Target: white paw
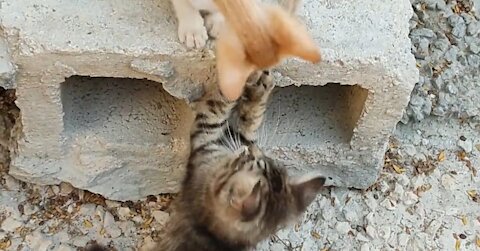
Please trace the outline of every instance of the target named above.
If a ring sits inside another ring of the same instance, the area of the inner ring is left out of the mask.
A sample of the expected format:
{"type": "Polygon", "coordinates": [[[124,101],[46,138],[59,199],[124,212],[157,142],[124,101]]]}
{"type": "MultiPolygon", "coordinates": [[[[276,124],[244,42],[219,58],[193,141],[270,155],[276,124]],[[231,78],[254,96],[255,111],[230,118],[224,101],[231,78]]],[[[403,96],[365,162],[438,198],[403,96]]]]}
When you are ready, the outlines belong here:
{"type": "Polygon", "coordinates": [[[180,22],[179,21],[178,34],[180,42],[185,44],[189,48],[200,48],[204,47],[208,39],[208,35],[206,29],[204,25],[203,19],[200,15],[197,17],[191,17],[180,22]]]}
{"type": "Polygon", "coordinates": [[[214,13],[208,14],[205,18],[205,24],[207,28],[209,35],[214,38],[217,38],[223,26],[225,21],[223,15],[217,12],[218,13],[214,13]]]}

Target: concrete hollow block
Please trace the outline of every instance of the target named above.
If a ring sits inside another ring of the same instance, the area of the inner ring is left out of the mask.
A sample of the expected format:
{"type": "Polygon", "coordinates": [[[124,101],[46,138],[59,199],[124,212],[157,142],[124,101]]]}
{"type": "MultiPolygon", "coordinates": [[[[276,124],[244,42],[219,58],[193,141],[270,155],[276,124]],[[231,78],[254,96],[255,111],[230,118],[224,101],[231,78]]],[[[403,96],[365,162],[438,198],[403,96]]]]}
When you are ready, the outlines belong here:
{"type": "MultiPolygon", "coordinates": [[[[43,184],[54,184],[64,181],[115,200],[136,200],[152,194],[176,192],[182,176],[189,147],[188,138],[192,115],[186,103],[203,94],[202,83],[216,80],[214,53],[209,49],[189,51],[177,41],[175,18],[169,1],[89,0],[74,2],[66,0],[3,0],[0,6],[0,22],[9,58],[16,65],[15,80],[9,87],[16,88],[18,106],[21,110],[21,134],[12,155],[10,173],[21,180],[43,184]]],[[[260,142],[269,153],[285,161],[292,172],[318,171],[332,177],[332,185],[362,188],[370,186],[377,179],[389,137],[409,100],[410,93],[418,79],[418,73],[410,47],[408,21],[413,13],[409,1],[343,0],[304,0],[298,15],[306,24],[322,50],[323,61],[317,66],[293,59],[287,60],[274,71],[277,85],[269,105],[265,122],[259,136],[260,142]]]]}
{"type": "Polygon", "coordinates": [[[5,89],[12,89],[13,85],[13,79],[15,71],[14,66],[11,61],[10,55],[9,55],[5,39],[2,35],[1,32],[1,27],[0,29],[0,87],[4,88],[5,89]]]}

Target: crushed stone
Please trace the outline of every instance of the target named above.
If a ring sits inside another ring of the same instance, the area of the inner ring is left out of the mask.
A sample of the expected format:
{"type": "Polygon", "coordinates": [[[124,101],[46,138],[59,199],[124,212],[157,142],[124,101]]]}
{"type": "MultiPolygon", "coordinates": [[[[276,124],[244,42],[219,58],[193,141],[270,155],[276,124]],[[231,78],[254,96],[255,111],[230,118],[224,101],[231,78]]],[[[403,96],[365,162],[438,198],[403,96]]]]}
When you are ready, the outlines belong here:
{"type": "Polygon", "coordinates": [[[480,5],[479,1],[463,0],[452,1],[436,0],[411,0],[415,13],[410,21],[412,48],[412,52],[415,56],[420,73],[420,79],[412,93],[412,97],[401,122],[406,123],[411,120],[418,121],[425,119],[430,115],[442,117],[457,117],[461,118],[472,117],[478,120],[480,116],[480,110],[471,100],[480,100],[480,92],[474,90],[479,87],[480,77],[480,5]]]}

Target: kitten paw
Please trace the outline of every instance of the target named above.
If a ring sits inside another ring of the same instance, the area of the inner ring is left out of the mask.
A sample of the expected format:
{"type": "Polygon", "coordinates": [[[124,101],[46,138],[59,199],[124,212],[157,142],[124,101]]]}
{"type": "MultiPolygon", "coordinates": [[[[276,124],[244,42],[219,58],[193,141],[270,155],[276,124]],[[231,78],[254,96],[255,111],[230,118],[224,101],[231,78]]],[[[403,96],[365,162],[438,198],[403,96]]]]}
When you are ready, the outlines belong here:
{"type": "Polygon", "coordinates": [[[217,38],[220,32],[223,27],[225,21],[223,15],[219,13],[211,13],[205,17],[205,26],[207,27],[208,33],[212,38],[217,38]]]}
{"type": "Polygon", "coordinates": [[[268,70],[264,70],[262,71],[258,71],[251,75],[249,79],[246,84],[248,88],[254,88],[261,92],[266,91],[270,91],[274,88],[275,84],[271,75],[271,72],[268,70]]]}
{"type": "Polygon", "coordinates": [[[178,35],[180,42],[185,44],[189,48],[200,48],[204,47],[208,39],[208,35],[206,29],[204,25],[203,19],[200,15],[197,17],[191,17],[191,19],[183,21],[179,23],[178,31],[178,35]]]}
{"type": "Polygon", "coordinates": [[[259,71],[255,72],[251,75],[247,81],[246,86],[245,95],[247,95],[250,100],[254,100],[265,97],[268,97],[271,92],[275,86],[275,83],[271,74],[269,70],[265,70],[263,71],[259,71]]]}

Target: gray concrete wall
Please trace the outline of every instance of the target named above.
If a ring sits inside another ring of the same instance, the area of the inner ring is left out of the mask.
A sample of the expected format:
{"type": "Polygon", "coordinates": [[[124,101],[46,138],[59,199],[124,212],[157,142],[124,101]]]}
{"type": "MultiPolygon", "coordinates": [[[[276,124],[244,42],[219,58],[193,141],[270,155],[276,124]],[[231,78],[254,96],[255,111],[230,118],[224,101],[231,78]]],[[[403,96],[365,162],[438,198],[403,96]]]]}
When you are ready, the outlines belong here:
{"type": "MultiPolygon", "coordinates": [[[[116,200],[138,199],[150,194],[177,191],[188,152],[188,137],[191,114],[186,104],[189,100],[202,94],[202,83],[216,80],[213,52],[207,48],[197,51],[188,51],[177,41],[175,19],[168,0],[109,0],[74,2],[63,0],[4,0],[0,8],[0,22],[6,42],[5,47],[0,43],[0,77],[4,63],[12,73],[16,66],[15,81],[3,82],[5,87],[17,89],[17,106],[21,109],[21,136],[13,152],[10,173],[20,179],[45,185],[65,181],[116,200]]],[[[262,145],[272,154],[292,164],[292,172],[315,170],[332,176],[334,185],[365,188],[376,180],[388,138],[409,100],[410,93],[419,76],[410,51],[408,21],[412,14],[409,1],[374,1],[305,0],[299,13],[323,51],[323,62],[313,65],[292,59],[276,68],[277,88],[269,107],[262,145]]]]}

